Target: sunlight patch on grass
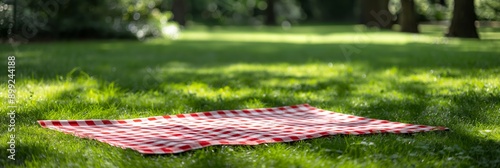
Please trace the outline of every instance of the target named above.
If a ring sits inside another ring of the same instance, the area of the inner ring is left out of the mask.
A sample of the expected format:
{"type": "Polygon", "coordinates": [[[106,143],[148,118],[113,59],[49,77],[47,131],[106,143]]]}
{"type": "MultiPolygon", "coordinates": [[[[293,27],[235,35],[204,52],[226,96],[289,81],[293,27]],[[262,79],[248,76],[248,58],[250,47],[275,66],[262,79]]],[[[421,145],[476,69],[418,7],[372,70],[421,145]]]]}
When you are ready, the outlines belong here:
{"type": "Polygon", "coordinates": [[[254,72],[263,71],[275,74],[286,75],[296,77],[298,78],[303,77],[332,77],[341,75],[345,73],[352,73],[357,66],[352,65],[348,64],[336,63],[306,63],[299,65],[293,65],[284,63],[271,65],[273,66],[258,64],[251,64],[240,63],[234,64],[228,66],[210,70],[205,69],[204,72],[211,72],[218,71],[222,70],[227,73],[238,72],[254,72]]]}
{"type": "MultiPolygon", "coordinates": [[[[48,82],[28,81],[23,81],[22,85],[21,83],[22,89],[17,89],[17,97],[20,99],[16,99],[21,103],[35,102],[42,101],[46,101],[55,98],[61,93],[66,91],[70,91],[78,87],[78,84],[77,84],[70,82],[65,82],[61,81],[57,82],[48,82]]],[[[6,88],[8,87],[3,87],[6,88]]]]}
{"type": "MultiPolygon", "coordinates": [[[[452,45],[458,45],[463,41],[467,42],[468,40],[444,37],[445,29],[439,26],[429,25],[422,25],[422,34],[403,34],[396,32],[383,32],[376,30],[367,29],[360,25],[352,26],[351,32],[343,31],[328,33],[317,33],[306,31],[294,31],[289,33],[285,32],[276,33],[276,32],[271,33],[264,31],[257,31],[255,30],[251,33],[243,31],[229,31],[221,30],[207,31],[194,28],[183,32],[179,40],[186,41],[204,41],[216,39],[219,41],[238,42],[255,42],[278,43],[307,44],[325,44],[332,43],[355,44],[368,44],[372,43],[381,44],[385,44],[402,45],[415,43],[441,45],[441,44],[452,45]],[[444,31],[440,33],[436,33],[436,30],[440,30],[444,31]]],[[[497,32],[486,29],[480,32],[481,38],[487,40],[500,39],[500,32],[497,32]]]]}
{"type": "Polygon", "coordinates": [[[98,85],[83,86],[85,91],[84,92],[81,96],[82,99],[91,103],[95,103],[104,102],[110,99],[111,98],[116,98],[120,95],[119,91],[120,89],[116,87],[114,83],[110,83],[102,88],[98,88],[98,85]]]}
{"type": "Polygon", "coordinates": [[[480,33],[480,38],[484,40],[496,40],[500,39],[500,33],[498,32],[480,32],[479,35],[480,33]]]}
{"type": "Polygon", "coordinates": [[[264,33],[256,33],[252,34],[242,33],[228,33],[206,32],[192,32],[187,31],[182,34],[180,40],[187,41],[203,41],[216,39],[219,41],[242,42],[255,42],[278,43],[308,44],[317,44],[340,43],[350,43],[354,44],[361,43],[394,44],[401,45],[416,42],[432,44],[435,39],[430,36],[426,36],[422,35],[417,38],[411,35],[393,33],[377,32],[342,33],[336,33],[324,35],[308,34],[286,34],[264,33]]]}
{"type": "Polygon", "coordinates": [[[171,87],[172,88],[179,90],[183,93],[185,94],[192,95],[196,95],[197,97],[201,97],[210,99],[233,98],[236,96],[246,96],[252,94],[252,90],[248,89],[249,88],[243,89],[239,89],[235,90],[229,87],[230,86],[225,86],[221,88],[214,88],[204,83],[194,82],[187,85],[177,84],[172,84],[171,87]]]}
{"type": "Polygon", "coordinates": [[[261,108],[266,106],[263,102],[257,99],[252,99],[247,101],[246,100],[243,104],[243,107],[246,108],[261,108]]]}

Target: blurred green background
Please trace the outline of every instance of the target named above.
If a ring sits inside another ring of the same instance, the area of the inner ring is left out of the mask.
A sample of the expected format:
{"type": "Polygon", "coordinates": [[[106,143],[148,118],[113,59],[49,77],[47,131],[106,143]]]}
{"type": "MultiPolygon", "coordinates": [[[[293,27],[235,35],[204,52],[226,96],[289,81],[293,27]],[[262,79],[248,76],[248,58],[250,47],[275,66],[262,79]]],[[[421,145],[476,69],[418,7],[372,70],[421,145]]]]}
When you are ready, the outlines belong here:
{"type": "MultiPolygon", "coordinates": [[[[382,9],[388,10],[394,16],[389,19],[391,23],[397,23],[401,12],[401,0],[376,0],[368,2],[367,0],[340,0],[335,1],[323,0],[140,0],[88,0],[84,1],[68,0],[49,0],[45,1],[31,0],[4,0],[0,5],[0,40],[5,41],[13,34],[22,35],[25,39],[34,40],[48,40],[59,39],[132,38],[143,39],[149,37],[175,37],[179,27],[183,29],[190,26],[203,25],[211,27],[218,26],[229,26],[233,25],[259,27],[264,25],[273,26],[281,26],[285,29],[298,25],[325,24],[350,24],[363,23],[366,18],[363,13],[367,10],[377,11],[373,5],[386,5],[382,9]],[[14,23],[13,28],[9,28],[9,23],[14,23]],[[369,4],[369,8],[362,7],[369,4]]],[[[425,23],[445,23],[452,18],[453,0],[414,0],[418,22],[425,23]]],[[[478,21],[485,21],[498,25],[495,21],[500,20],[500,0],[475,0],[475,9],[478,21]]]]}

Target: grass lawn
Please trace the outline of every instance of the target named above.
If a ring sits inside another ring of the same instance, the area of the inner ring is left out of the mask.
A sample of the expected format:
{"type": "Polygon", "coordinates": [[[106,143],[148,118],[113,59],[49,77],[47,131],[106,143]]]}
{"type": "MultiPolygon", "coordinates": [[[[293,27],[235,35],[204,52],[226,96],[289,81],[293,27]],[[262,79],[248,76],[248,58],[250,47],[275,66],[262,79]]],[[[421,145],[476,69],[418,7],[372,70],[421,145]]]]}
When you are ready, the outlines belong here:
{"type": "Polygon", "coordinates": [[[366,30],[358,26],[302,26],[283,31],[278,28],[207,28],[199,27],[184,31],[179,40],[117,41],[98,41],[31,43],[22,45],[14,52],[9,45],[0,45],[0,68],[7,74],[7,55],[16,55],[17,112],[16,117],[16,161],[7,159],[8,138],[7,75],[1,75],[1,109],[0,165],[27,167],[125,167],[131,165],[138,167],[470,167],[500,167],[500,30],[481,29],[482,41],[472,40],[444,39],[440,27],[423,26],[423,34],[417,35],[366,30]],[[434,132],[403,135],[334,136],[289,143],[269,144],[254,146],[215,146],[173,155],[144,156],[132,150],[124,150],[98,141],[79,138],[40,127],[36,121],[42,119],[122,119],[215,110],[283,106],[303,103],[333,111],[373,118],[418,124],[446,126],[452,130],[445,132],[434,132]]]}

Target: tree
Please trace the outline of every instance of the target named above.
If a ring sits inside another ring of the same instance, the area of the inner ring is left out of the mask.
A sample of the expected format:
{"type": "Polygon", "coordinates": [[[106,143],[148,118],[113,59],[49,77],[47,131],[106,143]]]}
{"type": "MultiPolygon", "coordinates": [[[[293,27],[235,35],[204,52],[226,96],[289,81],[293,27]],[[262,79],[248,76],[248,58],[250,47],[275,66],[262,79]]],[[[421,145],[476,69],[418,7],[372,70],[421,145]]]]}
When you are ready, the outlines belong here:
{"type": "Polygon", "coordinates": [[[439,4],[443,6],[447,6],[446,1],[447,0],[434,0],[434,4],[435,3],[439,4]]]}
{"type": "Polygon", "coordinates": [[[275,1],[276,0],[266,0],[267,6],[267,8],[265,10],[265,24],[268,25],[276,25],[277,23],[276,18],[276,14],[274,9],[275,1]]]}
{"type": "Polygon", "coordinates": [[[451,37],[474,38],[479,38],[475,24],[476,18],[477,17],[475,11],[474,0],[455,0],[454,3],[453,16],[449,30],[446,36],[451,37]]]}
{"type": "Polygon", "coordinates": [[[173,0],[172,9],[173,17],[173,21],[177,22],[177,23],[183,27],[187,26],[186,25],[186,19],[187,9],[186,0],[173,0]]]}
{"type": "Polygon", "coordinates": [[[300,5],[302,10],[306,16],[306,20],[313,20],[314,17],[313,10],[311,2],[311,0],[300,0],[298,1],[300,5]]]}
{"type": "Polygon", "coordinates": [[[361,23],[366,25],[368,27],[376,27],[384,29],[391,29],[393,24],[393,16],[390,12],[388,8],[388,6],[389,0],[361,0],[361,23]]]}
{"type": "Polygon", "coordinates": [[[414,0],[401,0],[401,12],[400,16],[399,23],[401,27],[401,32],[418,33],[419,33],[418,25],[417,14],[415,10],[415,4],[414,0]]]}

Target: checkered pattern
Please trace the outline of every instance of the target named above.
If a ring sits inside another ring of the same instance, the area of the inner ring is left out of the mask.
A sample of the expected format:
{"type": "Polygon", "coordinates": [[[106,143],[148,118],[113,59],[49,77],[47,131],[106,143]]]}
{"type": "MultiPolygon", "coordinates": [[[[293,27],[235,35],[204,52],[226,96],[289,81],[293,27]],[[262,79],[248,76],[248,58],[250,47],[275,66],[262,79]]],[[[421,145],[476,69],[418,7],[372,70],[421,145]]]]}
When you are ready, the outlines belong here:
{"type": "Polygon", "coordinates": [[[421,125],[417,125],[366,118],[318,109],[307,104],[270,108],[238,110],[224,110],[184,114],[160,116],[144,118],[121,120],[38,120],[41,127],[53,129],[85,138],[95,139],[99,141],[124,148],[130,148],[144,154],[158,154],[177,153],[213,145],[255,145],[264,143],[287,142],[320,137],[339,134],[351,134],[396,133],[411,133],[438,130],[444,130],[448,128],[421,125]]]}

